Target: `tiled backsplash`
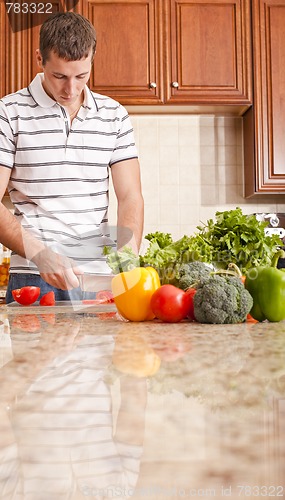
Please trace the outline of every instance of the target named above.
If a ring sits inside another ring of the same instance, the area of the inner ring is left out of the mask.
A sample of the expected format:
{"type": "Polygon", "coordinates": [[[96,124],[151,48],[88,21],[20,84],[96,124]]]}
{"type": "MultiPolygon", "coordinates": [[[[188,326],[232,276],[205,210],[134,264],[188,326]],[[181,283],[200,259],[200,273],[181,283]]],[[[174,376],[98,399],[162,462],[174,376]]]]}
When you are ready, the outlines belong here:
{"type": "MultiPolygon", "coordinates": [[[[159,230],[171,233],[174,238],[193,233],[197,225],[214,217],[216,211],[228,210],[240,206],[245,213],[262,212],[285,212],[285,196],[262,196],[257,199],[244,199],[243,194],[243,172],[242,117],[224,117],[187,115],[131,115],[140,160],[143,192],[145,203],[145,217],[144,234],[159,230]]],[[[116,224],[116,207],[114,193],[111,189],[110,200],[110,223],[116,224]]]]}
{"type": "MultiPolygon", "coordinates": [[[[131,118],[135,133],[135,137],[138,148],[141,168],[143,194],[145,202],[145,217],[144,234],[158,230],[171,233],[174,238],[195,232],[196,226],[214,216],[216,211],[228,210],[240,206],[245,213],[262,212],[285,212],[285,196],[261,196],[256,199],[244,199],[243,194],[243,174],[242,117],[220,117],[200,115],[138,115],[132,114],[131,118]]],[[[116,199],[111,185],[109,221],[111,225],[116,224],[116,199]]],[[[5,203],[10,207],[8,198],[5,203]]]]}

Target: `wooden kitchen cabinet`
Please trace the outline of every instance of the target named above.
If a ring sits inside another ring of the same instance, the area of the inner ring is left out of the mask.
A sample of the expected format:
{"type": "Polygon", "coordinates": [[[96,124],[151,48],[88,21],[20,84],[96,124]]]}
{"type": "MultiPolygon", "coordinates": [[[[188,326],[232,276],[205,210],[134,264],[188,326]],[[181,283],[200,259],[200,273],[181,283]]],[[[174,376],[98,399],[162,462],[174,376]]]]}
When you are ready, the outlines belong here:
{"type": "Polygon", "coordinates": [[[162,56],[161,0],[82,0],[82,13],[91,20],[96,29],[97,35],[97,46],[94,67],[90,80],[90,88],[96,92],[113,97],[124,104],[151,104],[162,103],[163,93],[161,76],[162,56]]]}
{"type": "Polygon", "coordinates": [[[90,19],[96,28],[98,35],[98,46],[91,81],[92,90],[115,97],[124,104],[210,104],[230,104],[244,106],[243,111],[251,104],[251,57],[250,24],[250,2],[245,0],[107,0],[103,2],[99,0],[84,0],[82,4],[83,14],[90,19]]]}
{"type": "Polygon", "coordinates": [[[252,0],[253,57],[254,87],[254,106],[244,115],[244,150],[245,180],[245,196],[249,197],[255,194],[285,194],[285,50],[285,0],[252,0]]]}
{"type": "Polygon", "coordinates": [[[165,4],[167,8],[166,13],[166,32],[167,52],[166,63],[165,96],[166,103],[214,104],[236,104],[250,106],[252,99],[251,58],[251,21],[250,2],[246,0],[167,0],[165,4]]]}
{"type": "MultiPolygon", "coordinates": [[[[76,10],[89,18],[96,28],[98,41],[97,49],[90,81],[90,89],[111,96],[126,105],[149,104],[232,105],[239,105],[242,114],[251,104],[251,55],[250,32],[250,0],[80,0],[76,5],[76,10]]],[[[5,32],[4,44],[1,44],[1,64],[7,63],[1,74],[1,95],[7,94],[27,85],[38,71],[35,61],[35,50],[38,46],[39,25],[27,30],[16,33],[11,32],[5,9],[5,4],[1,3],[0,19],[1,33],[5,32]]],[[[67,3],[59,0],[52,0],[52,11],[65,10],[67,3]]]]}

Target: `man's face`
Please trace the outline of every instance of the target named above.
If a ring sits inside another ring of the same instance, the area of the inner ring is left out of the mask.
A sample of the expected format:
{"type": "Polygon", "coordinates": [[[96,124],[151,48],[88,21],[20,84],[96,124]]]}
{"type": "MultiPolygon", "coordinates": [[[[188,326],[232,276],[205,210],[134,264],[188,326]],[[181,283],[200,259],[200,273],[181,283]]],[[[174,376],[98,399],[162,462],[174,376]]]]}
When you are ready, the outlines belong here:
{"type": "Polygon", "coordinates": [[[75,61],[68,61],[58,57],[56,53],[51,51],[45,65],[42,65],[42,58],[38,49],[37,54],[37,61],[44,74],[43,86],[47,94],[61,105],[68,107],[73,108],[80,104],[84,87],[89,79],[92,66],[92,56],[91,51],[87,58],[75,61]]]}

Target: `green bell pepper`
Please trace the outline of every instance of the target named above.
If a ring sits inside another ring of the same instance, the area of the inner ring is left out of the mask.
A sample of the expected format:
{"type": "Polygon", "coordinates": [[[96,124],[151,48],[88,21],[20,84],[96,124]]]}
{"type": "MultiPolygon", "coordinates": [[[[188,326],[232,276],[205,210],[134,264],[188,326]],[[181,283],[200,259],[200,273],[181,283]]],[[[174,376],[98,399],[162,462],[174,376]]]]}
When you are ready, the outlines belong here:
{"type": "Polygon", "coordinates": [[[263,266],[251,269],[246,273],[245,286],[253,298],[253,306],[250,312],[251,316],[258,321],[268,320],[270,322],[278,322],[285,319],[285,269],[277,269],[276,266],[279,255],[274,260],[273,267],[263,267],[263,266]]]}

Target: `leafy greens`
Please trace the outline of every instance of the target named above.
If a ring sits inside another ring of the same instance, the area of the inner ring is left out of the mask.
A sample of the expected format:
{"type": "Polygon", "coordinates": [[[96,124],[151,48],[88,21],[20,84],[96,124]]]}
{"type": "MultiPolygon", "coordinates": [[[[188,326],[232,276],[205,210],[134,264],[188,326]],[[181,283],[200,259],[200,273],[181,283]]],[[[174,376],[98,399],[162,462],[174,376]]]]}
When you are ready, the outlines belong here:
{"type": "Polygon", "coordinates": [[[180,266],[188,262],[199,261],[211,264],[218,268],[227,268],[229,263],[235,263],[244,274],[249,268],[261,265],[270,266],[273,257],[283,244],[278,235],[269,236],[264,233],[268,222],[258,221],[255,215],[244,215],[238,206],[236,209],[222,212],[216,211],[215,220],[209,219],[206,224],[197,226],[197,231],[191,236],[184,236],[175,242],[169,233],[158,232],[146,234],[145,238],[150,242],[145,255],[136,256],[130,248],[125,247],[117,252],[105,246],[104,253],[107,257],[107,261],[113,272],[117,273],[138,266],[151,266],[157,269],[162,283],[175,283],[178,275],[180,266]]]}

